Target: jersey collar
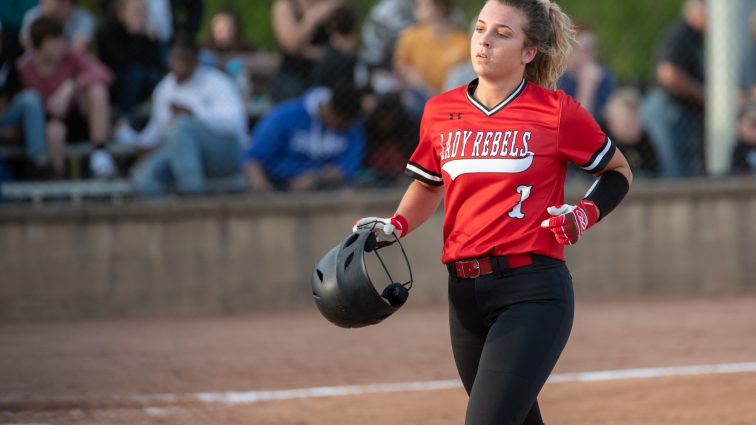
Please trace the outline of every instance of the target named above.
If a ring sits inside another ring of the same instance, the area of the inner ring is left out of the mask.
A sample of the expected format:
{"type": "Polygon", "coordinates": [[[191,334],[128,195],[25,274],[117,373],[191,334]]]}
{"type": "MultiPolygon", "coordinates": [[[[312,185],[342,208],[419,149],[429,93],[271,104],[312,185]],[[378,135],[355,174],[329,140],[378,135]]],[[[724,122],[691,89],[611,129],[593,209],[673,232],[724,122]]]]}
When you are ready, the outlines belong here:
{"type": "Polygon", "coordinates": [[[466,93],[469,101],[474,106],[486,115],[490,117],[516,99],[524,90],[527,80],[523,79],[516,89],[505,99],[490,109],[487,108],[474,97],[473,94],[478,85],[479,80],[476,78],[468,85],[466,93]]]}

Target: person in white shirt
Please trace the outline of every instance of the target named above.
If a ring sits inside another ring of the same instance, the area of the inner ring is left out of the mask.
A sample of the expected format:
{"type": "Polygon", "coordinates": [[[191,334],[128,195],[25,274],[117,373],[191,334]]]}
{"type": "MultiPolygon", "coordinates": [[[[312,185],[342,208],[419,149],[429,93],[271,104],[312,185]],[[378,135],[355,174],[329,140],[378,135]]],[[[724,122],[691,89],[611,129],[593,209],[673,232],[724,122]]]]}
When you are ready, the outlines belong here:
{"type": "Polygon", "coordinates": [[[177,40],[172,47],[169,57],[170,73],[162,79],[154,91],[151,118],[142,132],[134,135],[130,140],[143,150],[154,150],[151,154],[136,166],[132,172],[132,179],[137,193],[146,196],[162,196],[174,187],[179,194],[196,195],[204,193],[207,177],[226,177],[240,172],[241,160],[247,137],[247,117],[240,94],[233,81],[221,71],[207,67],[198,66],[198,49],[195,43],[189,40],[177,40]]]}

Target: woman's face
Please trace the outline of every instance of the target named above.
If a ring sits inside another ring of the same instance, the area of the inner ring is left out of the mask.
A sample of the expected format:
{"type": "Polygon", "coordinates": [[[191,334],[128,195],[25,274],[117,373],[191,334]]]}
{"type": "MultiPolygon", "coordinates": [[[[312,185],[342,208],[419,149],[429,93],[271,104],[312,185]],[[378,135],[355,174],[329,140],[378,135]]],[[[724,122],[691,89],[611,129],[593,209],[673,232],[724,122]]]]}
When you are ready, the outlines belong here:
{"type": "Polygon", "coordinates": [[[137,30],[145,28],[148,18],[148,13],[146,4],[144,0],[130,0],[125,3],[123,8],[119,11],[121,20],[131,31],[136,32],[137,30]]]}
{"type": "Polygon", "coordinates": [[[433,0],[413,0],[414,14],[416,21],[420,23],[427,23],[442,20],[444,17],[441,10],[437,6],[433,0]]]}
{"type": "Polygon", "coordinates": [[[480,78],[494,81],[505,80],[517,75],[522,76],[526,65],[535,57],[536,49],[532,47],[525,47],[526,40],[524,30],[527,24],[525,15],[518,9],[495,1],[487,1],[480,12],[471,39],[471,58],[473,67],[476,73],[480,78]]]}
{"type": "Polygon", "coordinates": [[[213,17],[210,24],[212,35],[212,37],[217,45],[221,47],[229,47],[233,41],[236,30],[234,23],[234,21],[231,16],[225,13],[220,13],[213,17]]]}

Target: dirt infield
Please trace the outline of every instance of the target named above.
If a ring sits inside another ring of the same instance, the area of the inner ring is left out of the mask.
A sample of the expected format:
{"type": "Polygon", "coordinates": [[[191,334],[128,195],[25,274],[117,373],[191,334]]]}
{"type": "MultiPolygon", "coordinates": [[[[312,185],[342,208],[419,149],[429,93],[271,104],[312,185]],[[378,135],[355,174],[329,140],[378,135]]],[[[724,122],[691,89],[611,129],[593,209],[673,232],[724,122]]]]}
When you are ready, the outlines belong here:
{"type": "MultiPolygon", "coordinates": [[[[446,309],[442,306],[416,306],[411,304],[379,326],[354,330],[337,329],[320,317],[314,307],[292,312],[227,317],[130,319],[58,322],[0,322],[0,424],[298,424],[463,424],[466,395],[458,385],[448,342],[446,309]],[[369,384],[401,383],[400,388],[373,387],[369,384]],[[410,390],[410,384],[437,386],[423,390],[410,390]],[[322,396],[324,390],[343,394],[322,396]]],[[[632,379],[609,373],[604,381],[580,382],[571,373],[692,365],[747,364],[756,366],[756,295],[735,298],[695,299],[579,300],[575,326],[567,348],[554,372],[555,381],[548,383],[539,398],[546,423],[567,425],[614,424],[672,425],[677,424],[756,425],[756,372],[694,374],[688,372],[632,379]]]]}

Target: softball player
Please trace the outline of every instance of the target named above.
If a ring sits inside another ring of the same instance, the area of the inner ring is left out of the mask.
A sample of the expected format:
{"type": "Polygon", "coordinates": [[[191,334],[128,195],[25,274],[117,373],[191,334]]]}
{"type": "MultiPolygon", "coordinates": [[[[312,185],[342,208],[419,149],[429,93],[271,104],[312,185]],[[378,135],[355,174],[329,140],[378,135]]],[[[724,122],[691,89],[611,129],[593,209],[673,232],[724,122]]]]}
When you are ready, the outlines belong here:
{"type": "Polygon", "coordinates": [[[576,243],[581,234],[614,209],[627,193],[633,177],[625,158],[601,130],[589,113],[562,91],[552,91],[564,65],[574,34],[572,23],[556,4],[543,0],[488,0],[481,9],[471,40],[471,59],[478,78],[467,85],[432,98],[425,107],[418,145],[405,171],[414,178],[392,218],[367,217],[356,221],[355,227],[378,224],[376,231],[379,240],[393,240],[392,232],[402,237],[430,218],[445,195],[442,261],[447,265],[451,340],[456,366],[469,397],[466,425],[543,424],[536,398],[568,340],[573,318],[573,295],[571,277],[564,261],[563,245],[576,243]],[[578,205],[562,204],[567,163],[575,163],[599,178],[578,205]]]}

